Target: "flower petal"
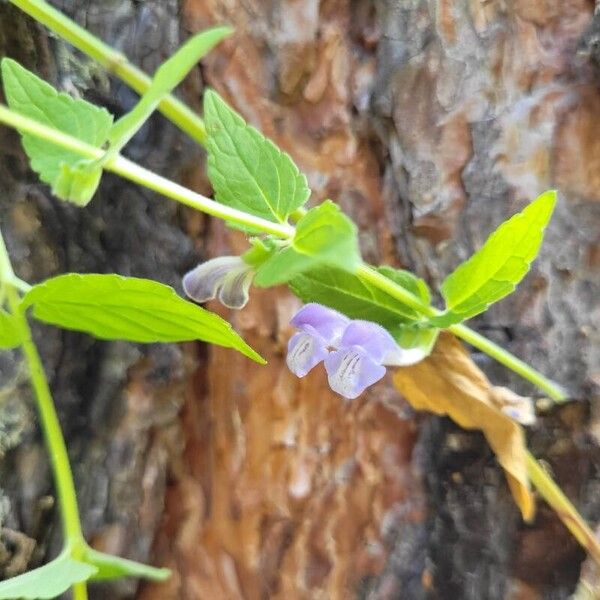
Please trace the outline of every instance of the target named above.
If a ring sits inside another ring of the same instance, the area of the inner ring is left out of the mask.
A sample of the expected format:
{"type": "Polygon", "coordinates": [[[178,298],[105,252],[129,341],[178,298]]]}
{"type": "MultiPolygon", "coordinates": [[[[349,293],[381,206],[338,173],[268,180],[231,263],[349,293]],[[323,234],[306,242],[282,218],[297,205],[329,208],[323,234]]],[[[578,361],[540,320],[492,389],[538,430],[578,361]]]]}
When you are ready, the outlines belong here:
{"type": "Polygon", "coordinates": [[[385,375],[386,369],[371,358],[363,348],[358,346],[348,348],[330,353],[325,359],[325,367],[327,372],[330,387],[338,393],[348,399],[353,399],[359,396],[366,388],[379,380],[385,375]]]}
{"type": "Polygon", "coordinates": [[[243,266],[248,267],[239,256],[222,256],[202,263],[184,275],[182,283],[185,293],[191,298],[197,302],[205,302],[216,297],[218,291],[228,273],[233,269],[238,269],[243,266]]]}
{"type": "Polygon", "coordinates": [[[292,336],[288,343],[288,352],[286,361],[289,369],[298,377],[303,377],[315,366],[324,359],[328,354],[326,343],[320,336],[301,331],[292,336]]]}
{"type": "Polygon", "coordinates": [[[383,365],[390,366],[407,366],[415,364],[424,359],[429,354],[424,349],[416,347],[414,348],[404,348],[397,346],[394,350],[386,354],[381,361],[383,365]]]}
{"type": "Polygon", "coordinates": [[[309,331],[314,330],[325,340],[328,345],[337,346],[345,329],[351,321],[339,312],[316,303],[309,303],[302,307],[291,320],[291,324],[298,329],[305,331],[309,331]]]}
{"type": "Polygon", "coordinates": [[[246,305],[249,299],[249,289],[254,276],[254,271],[246,265],[246,266],[237,270],[228,273],[225,278],[218,293],[218,298],[224,306],[234,309],[241,309],[246,305]]]}
{"type": "Polygon", "coordinates": [[[359,346],[376,362],[381,364],[386,356],[394,353],[400,349],[393,338],[384,328],[377,324],[369,321],[354,320],[345,329],[339,345],[340,348],[348,348],[354,346],[359,346]]]}

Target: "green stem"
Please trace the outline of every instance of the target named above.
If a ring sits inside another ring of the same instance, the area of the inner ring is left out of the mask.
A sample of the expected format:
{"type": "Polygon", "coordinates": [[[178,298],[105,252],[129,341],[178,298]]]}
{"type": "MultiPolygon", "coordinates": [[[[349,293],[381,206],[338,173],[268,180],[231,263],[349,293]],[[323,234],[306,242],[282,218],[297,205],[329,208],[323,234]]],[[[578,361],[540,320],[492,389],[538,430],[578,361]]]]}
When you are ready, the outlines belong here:
{"type": "MultiPolygon", "coordinates": [[[[80,548],[84,547],[75,493],[68,456],[43,369],[25,317],[18,309],[18,298],[12,284],[26,290],[26,284],[15,277],[0,234],[0,273],[8,280],[11,306],[18,312],[24,338],[23,346],[29,365],[45,434],[50,449],[63,517],[65,537],[80,548]]],[[[150,78],[128,62],[125,56],[109,47],[41,0],[9,0],[14,4],[113,72],[142,95],[152,83],[150,78]]],[[[189,190],[117,155],[105,165],[107,169],[186,205],[211,215],[288,239],[294,236],[294,228],[286,224],[275,224],[222,205],[189,190]]],[[[573,505],[531,454],[527,452],[527,466],[530,479],[539,492],[596,562],[600,563],[600,545],[573,505]]],[[[518,358],[476,332],[463,325],[453,325],[449,329],[464,341],[481,350],[537,386],[555,400],[560,401],[566,398],[564,390],[518,358]]],[[[104,153],[69,136],[12,112],[0,105],[0,121],[20,130],[45,139],[88,158],[101,159],[104,153]]],[[[362,265],[357,272],[359,277],[426,316],[437,316],[441,312],[423,303],[420,299],[367,265],[362,265]]],[[[203,121],[185,105],[170,95],[160,103],[159,110],[186,133],[203,145],[207,136],[203,121]]],[[[87,600],[87,586],[83,583],[73,587],[75,600],[87,600]]],[[[296,221],[305,214],[304,209],[298,209],[291,217],[296,221]]]]}
{"type": "MultiPolygon", "coordinates": [[[[110,47],[43,0],[9,0],[13,4],[44,25],[78,49],[101,64],[109,73],[113,73],[125,82],[141,96],[151,85],[151,78],[138,68],[128,62],[126,56],[110,47]]],[[[203,146],[206,140],[206,132],[203,120],[187,106],[170,94],[160,102],[158,109],[178,127],[203,146]]]]}
{"type": "MultiPolygon", "coordinates": [[[[503,348],[466,326],[462,325],[452,325],[448,329],[461,339],[492,357],[511,370],[532,383],[542,390],[551,398],[556,401],[563,401],[567,399],[567,395],[561,387],[527,364],[503,348]]],[[[394,298],[424,315],[430,317],[440,315],[441,311],[423,303],[418,297],[378,272],[372,267],[363,264],[358,269],[357,273],[358,277],[385,292],[394,298]]]]}
{"type": "Polygon", "coordinates": [[[34,390],[41,424],[49,451],[53,471],[63,520],[63,530],[66,544],[75,550],[75,546],[84,544],[73,478],[65,442],[39,354],[31,336],[31,332],[25,315],[19,306],[20,300],[15,289],[10,286],[8,293],[11,310],[17,319],[18,326],[21,334],[22,348],[28,364],[31,382],[34,390]]]}
{"type": "Polygon", "coordinates": [[[600,543],[585,521],[578,512],[576,508],[533,456],[527,451],[526,459],[528,474],[532,483],[547,503],[556,513],[563,523],[596,563],[600,566],[600,543]]]}
{"type": "Polygon", "coordinates": [[[84,540],[82,532],[74,484],[66,446],[41,360],[33,340],[26,316],[20,307],[20,299],[16,289],[11,283],[14,274],[3,238],[0,231],[0,279],[8,283],[7,295],[11,312],[15,316],[21,337],[21,344],[29,369],[30,377],[35,396],[41,424],[49,453],[60,505],[65,543],[76,553],[83,548],[84,540]]]}
{"type": "MultiPolygon", "coordinates": [[[[20,299],[14,282],[23,282],[15,276],[3,237],[0,231],[0,280],[6,283],[8,300],[11,312],[15,316],[20,333],[22,349],[28,364],[30,379],[34,392],[39,416],[50,459],[59,502],[64,538],[64,545],[75,559],[82,559],[86,545],[83,535],[72,472],[66,446],[47,380],[39,354],[32,338],[31,332],[26,316],[20,307],[20,299]]],[[[73,600],[88,600],[86,582],[73,585],[73,600]]]]}
{"type": "MultiPolygon", "coordinates": [[[[291,239],[296,229],[287,223],[275,223],[226,206],[196,193],[145,168],[119,155],[105,165],[106,169],[188,206],[216,217],[259,230],[286,239],[291,239]]],[[[528,365],[498,345],[463,325],[453,325],[448,329],[468,343],[493,357],[499,362],[540,388],[553,399],[557,401],[564,401],[567,396],[562,388],[528,365]]],[[[0,123],[4,123],[21,131],[38,137],[88,158],[97,159],[104,155],[103,151],[63,133],[14,112],[0,104],[0,123]]],[[[439,310],[425,304],[417,297],[368,265],[364,264],[357,269],[357,276],[426,316],[435,316],[441,314],[439,310]]]]}
{"type": "Polygon", "coordinates": [[[81,582],[73,585],[72,589],[73,591],[73,600],[88,600],[88,596],[87,583],[85,582],[81,582]]]}
{"type": "MultiPolygon", "coordinates": [[[[216,202],[165,178],[119,155],[111,160],[105,165],[106,169],[190,207],[216,217],[241,225],[253,228],[283,238],[291,238],[294,234],[294,228],[286,223],[275,223],[216,202]]],[[[101,159],[104,155],[103,151],[55,129],[28,118],[0,104],[0,122],[10,126],[22,132],[38,137],[89,159],[101,159]]]]}

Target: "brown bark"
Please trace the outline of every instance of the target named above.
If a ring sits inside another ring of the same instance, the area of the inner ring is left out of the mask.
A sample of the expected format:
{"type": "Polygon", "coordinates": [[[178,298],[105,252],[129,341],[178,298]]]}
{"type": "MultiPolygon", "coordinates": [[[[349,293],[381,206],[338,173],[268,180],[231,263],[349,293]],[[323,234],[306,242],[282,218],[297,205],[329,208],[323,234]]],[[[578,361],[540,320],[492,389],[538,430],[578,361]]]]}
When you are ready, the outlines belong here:
{"type": "MultiPolygon", "coordinates": [[[[299,0],[150,2],[107,1],[56,3],[150,71],[179,43],[179,25],[192,32],[223,21],[234,24],[237,33],[209,56],[187,84],[187,99],[198,105],[202,81],[218,89],[250,121],[290,152],[309,178],[314,202],[331,196],[359,223],[365,259],[409,267],[435,285],[478,246],[493,227],[545,188],[558,186],[562,197],[538,263],[516,294],[473,322],[474,326],[570,388],[579,403],[546,412],[530,435],[533,452],[547,459],[560,483],[593,524],[600,516],[597,402],[600,366],[597,334],[600,258],[597,111],[599,101],[592,2],[496,2],[299,0]]],[[[479,435],[462,432],[445,420],[413,415],[386,380],[356,402],[345,403],[328,391],[322,372],[296,381],[283,364],[289,317],[300,304],[287,291],[254,291],[248,308],[228,318],[270,362],[262,369],[227,350],[194,346],[145,348],[94,342],[82,336],[46,330],[40,340],[72,450],[87,534],[97,546],[139,559],[151,556],[175,569],[168,584],[141,586],[140,599],[252,598],[567,598],[577,583],[582,554],[552,513],[542,506],[534,526],[524,528],[497,465],[479,435]]],[[[57,203],[29,174],[13,133],[1,131],[0,158],[2,218],[21,276],[34,281],[65,270],[109,271],[154,277],[171,284],[196,260],[244,248],[240,235],[109,176],[92,204],[83,211],[57,203]]],[[[41,499],[52,492],[43,451],[21,400],[28,394],[21,383],[19,401],[0,420],[11,434],[0,439],[8,452],[2,462],[3,525],[38,540],[31,566],[57,547],[51,518],[41,499]]],[[[0,49],[70,90],[75,88],[121,112],[131,106],[134,96],[79,57],[70,65],[64,45],[44,35],[16,10],[0,4],[0,49]]],[[[129,154],[136,159],[209,193],[199,153],[158,116],[134,142],[129,154]]],[[[528,395],[535,391],[484,356],[475,356],[492,380],[528,395]]],[[[95,590],[93,597],[131,598],[132,584],[95,590]]]]}

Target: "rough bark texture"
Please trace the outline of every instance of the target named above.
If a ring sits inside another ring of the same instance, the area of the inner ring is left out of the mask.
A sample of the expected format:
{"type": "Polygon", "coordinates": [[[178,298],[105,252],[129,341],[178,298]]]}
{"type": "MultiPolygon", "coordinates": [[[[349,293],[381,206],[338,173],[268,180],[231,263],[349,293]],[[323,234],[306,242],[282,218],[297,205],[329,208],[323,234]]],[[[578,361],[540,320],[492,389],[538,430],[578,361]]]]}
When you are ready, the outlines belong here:
{"type": "MultiPolygon", "coordinates": [[[[600,428],[598,417],[600,294],[600,156],[597,27],[591,1],[490,1],[201,0],[64,2],[55,3],[150,72],[190,32],[224,21],[235,25],[237,34],[211,54],[187,84],[187,100],[197,106],[203,81],[221,91],[244,116],[291,153],[309,178],[315,200],[332,197],[360,224],[362,250],[368,260],[407,266],[434,284],[479,246],[492,228],[542,190],[556,185],[562,196],[539,261],[518,292],[472,324],[565,385],[581,402],[545,413],[530,435],[533,452],[546,458],[560,484],[593,523],[600,519],[600,428]]],[[[523,526],[498,468],[480,435],[463,433],[447,421],[413,414],[386,381],[350,405],[328,392],[322,373],[295,381],[282,363],[290,317],[299,304],[287,292],[256,290],[247,309],[229,318],[271,364],[262,370],[230,351],[196,346],[145,348],[95,342],[86,337],[39,328],[39,339],[73,457],[87,536],[99,548],[171,566],[175,574],[167,584],[140,586],[138,599],[328,598],[563,599],[573,593],[584,556],[550,511],[542,506],[534,526],[523,526]]],[[[108,175],[93,203],[83,211],[56,202],[29,172],[13,131],[0,133],[0,215],[19,274],[32,282],[69,269],[151,276],[171,284],[196,260],[244,248],[240,235],[108,175]]],[[[5,577],[46,559],[58,543],[50,477],[16,356],[3,357],[0,417],[2,543],[0,565],[5,577]]],[[[62,87],[122,112],[135,100],[131,93],[6,4],[0,3],[0,53],[16,58],[62,87]]],[[[158,116],[131,144],[130,157],[209,193],[200,152],[158,116]]],[[[484,356],[475,356],[494,382],[531,395],[535,391],[484,356]]],[[[133,582],[93,590],[93,598],[131,598],[137,586],[133,582]]]]}

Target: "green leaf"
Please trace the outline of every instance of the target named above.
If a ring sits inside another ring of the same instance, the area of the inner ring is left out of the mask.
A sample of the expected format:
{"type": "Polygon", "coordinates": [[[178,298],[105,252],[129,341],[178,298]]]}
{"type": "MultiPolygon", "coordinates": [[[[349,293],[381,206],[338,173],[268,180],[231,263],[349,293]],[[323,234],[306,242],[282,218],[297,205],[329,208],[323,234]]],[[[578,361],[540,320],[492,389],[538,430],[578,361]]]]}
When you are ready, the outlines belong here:
{"type": "Polygon", "coordinates": [[[342,213],[338,206],[329,200],[308,211],[297,223],[295,235],[290,246],[274,254],[259,267],[255,279],[255,285],[263,287],[267,287],[287,282],[299,274],[321,264],[328,264],[344,270],[354,271],[360,262],[356,227],[352,221],[342,213]]]}
{"type": "Polygon", "coordinates": [[[143,343],[199,340],[235,349],[259,363],[265,362],[232,328],[230,324],[217,315],[179,297],[171,287],[150,280],[98,274],[66,274],[48,280],[33,287],[25,296],[22,303],[23,308],[33,307],[33,315],[38,319],[64,328],[86,332],[101,339],[124,340],[143,343]]]}
{"type": "Polygon", "coordinates": [[[401,334],[403,325],[420,320],[421,316],[414,310],[402,304],[384,292],[364,282],[355,275],[338,269],[322,266],[296,276],[288,283],[290,288],[303,302],[317,302],[337,310],[353,319],[361,319],[376,322],[383,326],[395,337],[401,334]]]}
{"type": "Polygon", "coordinates": [[[544,231],[551,217],[556,201],[556,191],[547,191],[532,202],[523,210],[498,227],[479,250],[445,279],[441,290],[446,302],[446,312],[430,321],[437,326],[446,327],[474,316],[486,310],[488,306],[510,294],[527,273],[541,246],[544,231]]]}
{"type": "Polygon", "coordinates": [[[377,271],[386,277],[412,293],[420,299],[425,304],[429,305],[431,302],[431,296],[429,288],[426,282],[409,271],[398,269],[386,265],[376,268],[377,271]]]}
{"type": "Polygon", "coordinates": [[[26,573],[0,583],[0,600],[31,599],[49,599],[58,597],[73,585],[87,580],[96,573],[97,569],[93,566],[73,559],[65,553],[43,566],[26,573]]]}
{"type": "Polygon", "coordinates": [[[110,133],[110,140],[111,146],[107,156],[114,156],[132,138],[154,111],[163,98],[181,83],[190,70],[195,66],[204,55],[233,31],[231,27],[216,27],[197,34],[190,39],[173,55],[158,68],[153,78],[151,85],[134,108],[114,124],[110,133]]]}
{"type": "Polygon", "coordinates": [[[102,169],[100,165],[96,165],[95,161],[81,160],[77,163],[72,165],[67,163],[61,163],[59,174],[53,185],[53,192],[58,198],[71,201],[81,206],[85,206],[91,200],[97,189],[102,176],[102,169]]]}
{"type": "MultiPolygon", "coordinates": [[[[4,57],[1,63],[1,70],[5,95],[10,108],[19,113],[74,137],[82,141],[99,148],[107,141],[112,123],[112,115],[102,108],[97,107],[81,99],[75,99],[64,93],[59,93],[51,86],[12,60],[4,57]]],[[[82,163],[80,156],[33,135],[22,134],[23,145],[30,160],[31,168],[39,175],[41,180],[51,186],[54,193],[63,199],[82,205],[87,204],[93,195],[101,174],[101,168],[96,166],[96,173],[83,176],[76,167],[82,163]],[[77,172],[77,181],[69,185],[65,184],[64,178],[68,171],[63,171],[63,164],[77,172]]]]}
{"type": "Polygon", "coordinates": [[[18,327],[14,316],[1,309],[0,310],[0,349],[8,349],[16,347],[20,344],[20,336],[18,327]]]}
{"type": "Polygon", "coordinates": [[[150,580],[157,581],[164,581],[169,578],[171,571],[165,568],[157,568],[116,556],[100,552],[87,547],[85,555],[86,562],[97,568],[97,572],[91,577],[91,581],[105,581],[118,579],[124,577],[139,577],[150,580]]]}
{"type": "Polygon", "coordinates": [[[204,115],[207,132],[208,175],[213,187],[217,201],[268,220],[281,223],[285,222],[290,214],[306,203],[310,194],[306,178],[298,169],[290,157],[254,128],[246,124],[242,117],[232,110],[216,92],[209,90],[204,94],[204,115]]]}
{"type": "Polygon", "coordinates": [[[274,240],[271,236],[264,239],[256,237],[248,239],[252,247],[241,256],[241,257],[247,264],[255,269],[257,269],[278,250],[277,242],[280,240],[274,240]]]}

